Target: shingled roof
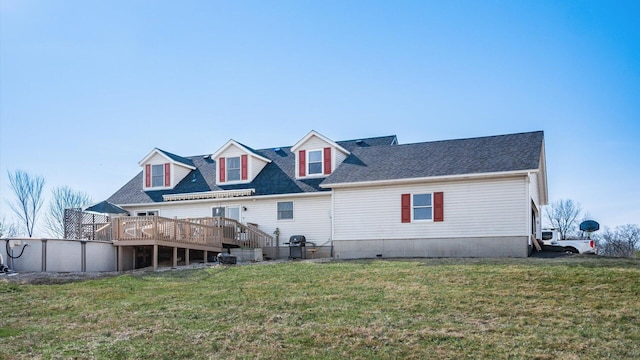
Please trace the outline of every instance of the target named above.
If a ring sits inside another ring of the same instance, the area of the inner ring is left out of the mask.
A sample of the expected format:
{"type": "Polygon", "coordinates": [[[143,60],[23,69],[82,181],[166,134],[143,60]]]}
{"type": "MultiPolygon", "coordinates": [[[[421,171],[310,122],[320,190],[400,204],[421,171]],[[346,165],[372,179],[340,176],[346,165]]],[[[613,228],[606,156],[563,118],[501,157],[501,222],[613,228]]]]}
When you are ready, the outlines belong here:
{"type": "Polygon", "coordinates": [[[157,148],[155,149],[157,150],[174,161],[183,164],[187,166],[193,167],[194,165],[192,161],[183,157],[177,155],[161,149],[157,148]]]}
{"type": "Polygon", "coordinates": [[[143,191],[142,171],[107,200],[112,203],[121,205],[163,202],[163,195],[182,194],[226,190],[255,189],[254,195],[290,194],[329,191],[332,185],[342,184],[448,176],[534,170],[540,167],[544,138],[543,131],[474,138],[439,141],[399,145],[395,136],[389,136],[336,142],[351,153],[337,169],[327,178],[295,179],[295,156],[291,151],[291,147],[286,147],[256,150],[246,147],[258,155],[271,160],[251,183],[218,186],[215,181],[216,177],[216,163],[208,156],[197,156],[182,158],[172,154],[174,159],[179,158],[181,163],[192,164],[196,168],[173,189],[167,190],[143,191]]]}
{"type": "Polygon", "coordinates": [[[543,131],[474,138],[418,143],[394,146],[362,148],[355,149],[336,170],[321,184],[329,188],[333,184],[353,183],[418,178],[517,171],[539,169],[543,143],[543,131]]]}
{"type": "MultiPolygon", "coordinates": [[[[255,189],[255,195],[291,194],[329,191],[318,186],[326,178],[303,179],[297,180],[295,176],[295,156],[291,151],[291,147],[285,147],[257,150],[246,148],[258,155],[271,160],[252,182],[243,184],[227,185],[220,186],[216,185],[216,163],[209,156],[203,155],[181,158],[183,163],[192,164],[196,168],[178,184],[172,189],[143,191],[143,175],[142,171],[116,192],[108,200],[109,202],[120,205],[164,202],[163,195],[183,194],[212,191],[247,189],[255,189]]],[[[337,141],[339,145],[351,152],[357,149],[397,144],[396,135],[355,140],[337,141]]]]}

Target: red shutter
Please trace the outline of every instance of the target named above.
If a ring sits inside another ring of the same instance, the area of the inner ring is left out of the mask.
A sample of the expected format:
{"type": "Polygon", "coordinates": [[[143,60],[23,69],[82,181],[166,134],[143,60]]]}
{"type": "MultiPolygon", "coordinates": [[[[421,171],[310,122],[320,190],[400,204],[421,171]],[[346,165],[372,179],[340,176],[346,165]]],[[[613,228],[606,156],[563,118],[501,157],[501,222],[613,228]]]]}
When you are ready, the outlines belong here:
{"type": "Polygon", "coordinates": [[[436,192],[432,195],[434,195],[434,222],[441,222],[444,220],[443,201],[443,192],[436,192]]]}
{"type": "Polygon", "coordinates": [[[218,160],[219,164],[219,181],[221,182],[225,182],[225,174],[226,170],[225,169],[225,159],[224,157],[220,157],[218,160]]]}
{"type": "Polygon", "coordinates": [[[411,195],[409,194],[402,194],[401,197],[401,219],[402,223],[407,223],[411,222],[411,195]]]}
{"type": "Polygon", "coordinates": [[[146,164],[145,167],[145,187],[147,187],[147,188],[151,187],[151,166],[150,164],[146,164]]]}
{"type": "Polygon", "coordinates": [[[164,185],[165,187],[169,187],[171,186],[170,167],[170,163],[165,163],[164,166],[164,185]]]}
{"type": "Polygon", "coordinates": [[[241,158],[241,179],[243,180],[247,180],[248,174],[248,156],[246,155],[242,155],[241,158]]]}
{"type": "Polygon", "coordinates": [[[331,149],[330,147],[326,147],[325,149],[324,147],[324,174],[329,175],[327,174],[331,174],[331,149]]]}
{"type": "Polygon", "coordinates": [[[299,154],[299,176],[302,177],[306,175],[306,151],[304,150],[300,150],[298,154],[299,154]]]}

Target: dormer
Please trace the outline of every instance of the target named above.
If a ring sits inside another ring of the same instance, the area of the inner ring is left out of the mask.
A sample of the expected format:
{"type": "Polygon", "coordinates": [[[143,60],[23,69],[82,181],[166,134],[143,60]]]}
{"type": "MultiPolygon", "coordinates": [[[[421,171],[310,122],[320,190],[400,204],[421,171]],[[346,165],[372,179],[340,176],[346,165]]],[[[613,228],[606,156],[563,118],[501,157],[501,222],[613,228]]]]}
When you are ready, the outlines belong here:
{"type": "Polygon", "coordinates": [[[165,190],[173,188],[193,170],[197,169],[191,160],[176,155],[157,148],[155,148],[144,158],[138,163],[143,169],[143,191],[158,190],[165,190]]]}
{"type": "Polygon", "coordinates": [[[222,185],[244,183],[250,183],[271,160],[262,156],[252,149],[232,139],[213,154],[211,155],[211,159],[215,161],[217,165],[216,185],[222,185]]]}
{"type": "Polygon", "coordinates": [[[344,160],[349,155],[349,151],[330,139],[312,130],[292,147],[291,150],[296,156],[295,174],[297,179],[310,178],[325,177],[331,174],[344,160]]]}

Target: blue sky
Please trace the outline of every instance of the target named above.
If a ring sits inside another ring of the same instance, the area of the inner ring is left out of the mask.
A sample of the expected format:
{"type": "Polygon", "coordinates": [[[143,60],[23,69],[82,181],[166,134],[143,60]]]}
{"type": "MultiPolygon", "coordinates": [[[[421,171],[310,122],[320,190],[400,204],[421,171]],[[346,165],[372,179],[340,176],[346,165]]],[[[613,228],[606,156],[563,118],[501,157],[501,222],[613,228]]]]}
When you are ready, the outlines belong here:
{"type": "Polygon", "coordinates": [[[630,223],[640,224],[640,23],[640,5],[634,1],[156,1],[59,1],[1,0],[0,9],[0,216],[13,217],[6,202],[14,197],[8,186],[7,170],[21,169],[47,178],[47,192],[62,184],[90,194],[95,201],[103,201],[140,171],[137,162],[156,146],[183,156],[212,153],[231,138],[255,148],[292,145],[312,129],[336,140],[395,134],[401,143],[472,137],[539,130],[545,131],[550,200],[571,199],[580,202],[590,217],[609,227],[630,223]]]}

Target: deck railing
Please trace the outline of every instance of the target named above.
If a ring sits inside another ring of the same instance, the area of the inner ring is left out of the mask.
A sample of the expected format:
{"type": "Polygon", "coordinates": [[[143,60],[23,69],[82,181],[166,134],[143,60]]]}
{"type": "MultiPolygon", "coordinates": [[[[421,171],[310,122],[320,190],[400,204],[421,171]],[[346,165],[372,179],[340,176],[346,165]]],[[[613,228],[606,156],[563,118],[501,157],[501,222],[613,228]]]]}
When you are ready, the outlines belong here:
{"type": "Polygon", "coordinates": [[[121,241],[156,240],[179,243],[218,247],[225,245],[254,248],[273,245],[273,237],[258,229],[254,226],[249,226],[228,218],[220,217],[215,217],[184,219],[174,219],[155,216],[139,216],[137,217],[118,217],[113,219],[111,223],[96,230],[96,239],[121,241]]]}

